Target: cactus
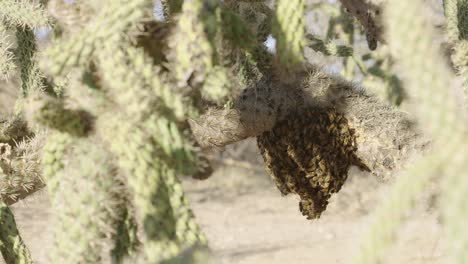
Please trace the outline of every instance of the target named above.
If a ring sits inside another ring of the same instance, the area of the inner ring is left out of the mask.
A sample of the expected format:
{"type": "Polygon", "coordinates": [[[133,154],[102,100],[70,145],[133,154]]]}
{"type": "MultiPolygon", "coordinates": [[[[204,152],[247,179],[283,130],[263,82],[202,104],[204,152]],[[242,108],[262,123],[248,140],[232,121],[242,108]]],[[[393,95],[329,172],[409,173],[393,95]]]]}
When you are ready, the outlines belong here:
{"type": "Polygon", "coordinates": [[[18,264],[28,264],[33,263],[28,249],[27,248],[18,232],[15,220],[12,212],[10,208],[2,201],[0,201],[0,251],[3,257],[7,263],[18,264]]]}
{"type": "Polygon", "coordinates": [[[281,63],[288,67],[296,66],[304,61],[303,51],[305,39],[305,33],[304,12],[305,4],[303,0],[285,1],[287,0],[279,0],[277,3],[275,16],[276,20],[275,29],[275,36],[277,39],[277,46],[278,58],[281,63]]]}
{"type": "Polygon", "coordinates": [[[460,76],[462,77],[464,84],[465,101],[468,102],[468,28],[468,1],[464,0],[446,0],[444,3],[444,9],[447,20],[447,34],[449,41],[453,46],[454,51],[451,58],[460,76]]]}
{"type": "Polygon", "coordinates": [[[453,215],[454,210],[463,211],[466,205],[457,197],[466,191],[466,164],[459,161],[467,158],[463,151],[468,141],[466,137],[466,123],[462,121],[464,117],[455,96],[445,87],[453,82],[447,66],[443,62],[436,45],[432,41],[433,31],[427,22],[427,18],[423,16],[418,16],[420,9],[423,5],[422,1],[394,1],[392,5],[386,8],[387,24],[391,51],[400,61],[404,67],[407,86],[412,93],[416,93],[420,100],[418,107],[419,118],[435,139],[436,144],[444,144],[444,150],[433,154],[429,157],[422,159],[419,164],[407,171],[408,175],[401,175],[396,182],[389,200],[378,208],[375,217],[375,221],[367,238],[363,240],[362,249],[357,256],[354,263],[374,263],[378,262],[383,250],[394,240],[394,233],[401,222],[405,212],[411,208],[414,201],[428,183],[434,173],[441,171],[447,173],[444,182],[453,189],[445,188],[442,195],[449,201],[453,201],[453,204],[447,204],[448,209],[443,208],[448,221],[453,223],[447,225],[450,234],[454,263],[462,263],[466,260],[466,256],[461,249],[465,244],[466,234],[458,223],[459,215],[453,215]],[[456,181],[458,188],[453,185],[456,181]],[[411,28],[411,34],[407,33],[411,28]],[[419,40],[416,45],[415,39],[419,40]]]}
{"type": "Polygon", "coordinates": [[[9,79],[9,77],[13,71],[16,67],[14,63],[14,57],[13,53],[11,49],[12,44],[8,36],[7,29],[4,25],[0,24],[0,79],[7,80],[9,79]]]}
{"type": "Polygon", "coordinates": [[[43,5],[39,3],[30,2],[30,1],[19,0],[17,1],[2,1],[0,4],[0,17],[2,17],[2,22],[5,22],[13,26],[18,26],[22,28],[26,27],[35,29],[39,27],[49,25],[49,18],[43,5]]]}
{"type": "MultiPolygon", "coordinates": [[[[64,168],[55,174],[55,179],[61,185],[52,192],[51,202],[54,209],[56,221],[54,232],[53,248],[50,254],[51,263],[61,263],[65,262],[78,263],[99,263],[105,260],[104,256],[109,254],[109,249],[113,244],[113,236],[117,234],[117,222],[121,219],[122,211],[126,211],[125,198],[125,193],[122,181],[119,177],[117,168],[113,167],[112,156],[109,155],[90,138],[79,140],[69,148],[63,160],[64,168]]],[[[115,254],[121,254],[117,250],[115,254]]],[[[123,246],[121,250],[126,250],[123,246]]]]}

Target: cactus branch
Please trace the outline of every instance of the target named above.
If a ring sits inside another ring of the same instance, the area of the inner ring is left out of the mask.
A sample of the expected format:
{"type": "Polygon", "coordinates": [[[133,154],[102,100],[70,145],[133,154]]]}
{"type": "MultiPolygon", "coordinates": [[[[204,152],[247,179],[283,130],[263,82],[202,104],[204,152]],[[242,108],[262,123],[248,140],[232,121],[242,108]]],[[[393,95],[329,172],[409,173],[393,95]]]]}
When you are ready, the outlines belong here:
{"type": "Polygon", "coordinates": [[[364,28],[366,33],[366,37],[368,42],[369,49],[374,50],[377,48],[377,41],[383,41],[382,27],[379,25],[377,17],[380,13],[379,8],[363,0],[339,0],[345,9],[353,15],[361,24],[364,28]]]}
{"type": "Polygon", "coordinates": [[[33,29],[37,28],[41,26],[45,26],[49,24],[49,19],[46,14],[44,7],[40,4],[34,3],[35,1],[15,0],[17,1],[0,1],[0,20],[4,20],[8,23],[13,26],[26,27],[33,29]]]}
{"type": "Polygon", "coordinates": [[[33,263],[30,254],[19,233],[16,224],[13,214],[11,210],[4,202],[0,201],[0,251],[7,264],[29,264],[33,263]]]}

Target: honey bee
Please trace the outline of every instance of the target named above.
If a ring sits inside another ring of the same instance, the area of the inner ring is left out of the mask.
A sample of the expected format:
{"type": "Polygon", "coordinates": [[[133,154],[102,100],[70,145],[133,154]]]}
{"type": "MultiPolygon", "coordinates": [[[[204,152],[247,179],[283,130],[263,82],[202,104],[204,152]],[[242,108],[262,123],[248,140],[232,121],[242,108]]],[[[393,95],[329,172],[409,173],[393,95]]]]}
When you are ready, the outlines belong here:
{"type": "Polygon", "coordinates": [[[275,182],[277,187],[283,195],[294,193],[300,196],[299,209],[303,215],[310,219],[318,218],[328,205],[328,201],[332,194],[339,191],[347,178],[348,170],[351,165],[355,165],[365,170],[370,170],[356,155],[357,149],[354,130],[350,128],[347,120],[344,115],[332,108],[328,109],[319,109],[311,108],[299,113],[289,114],[284,121],[277,123],[273,129],[257,137],[258,146],[268,172],[275,182]]]}

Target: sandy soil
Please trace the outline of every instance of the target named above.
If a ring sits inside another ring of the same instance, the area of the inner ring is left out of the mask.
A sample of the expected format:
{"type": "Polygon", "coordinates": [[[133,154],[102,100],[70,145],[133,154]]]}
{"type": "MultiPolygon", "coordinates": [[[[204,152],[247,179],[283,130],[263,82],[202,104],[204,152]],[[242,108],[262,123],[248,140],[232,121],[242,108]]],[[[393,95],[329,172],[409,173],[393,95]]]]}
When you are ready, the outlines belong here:
{"type": "MultiPolygon", "coordinates": [[[[362,236],[368,228],[371,217],[369,213],[385,196],[388,190],[388,183],[383,183],[370,176],[362,174],[356,170],[352,170],[349,179],[340,193],[334,196],[328,209],[318,221],[308,221],[298,212],[297,197],[282,197],[263,170],[262,165],[258,163],[258,155],[250,152],[250,161],[257,160],[252,164],[231,162],[218,168],[215,174],[207,181],[184,180],[184,184],[195,212],[210,241],[210,246],[221,264],[272,264],[291,263],[295,264],[310,263],[349,263],[362,236]]],[[[424,205],[410,213],[408,220],[399,233],[399,241],[388,253],[385,263],[441,263],[445,261],[443,234],[436,215],[424,205]]],[[[50,212],[46,193],[43,192],[15,205],[14,209],[18,224],[25,240],[38,264],[47,263],[47,243],[50,239],[50,212]]],[[[247,143],[249,151],[254,153],[251,143],[247,143]]]]}

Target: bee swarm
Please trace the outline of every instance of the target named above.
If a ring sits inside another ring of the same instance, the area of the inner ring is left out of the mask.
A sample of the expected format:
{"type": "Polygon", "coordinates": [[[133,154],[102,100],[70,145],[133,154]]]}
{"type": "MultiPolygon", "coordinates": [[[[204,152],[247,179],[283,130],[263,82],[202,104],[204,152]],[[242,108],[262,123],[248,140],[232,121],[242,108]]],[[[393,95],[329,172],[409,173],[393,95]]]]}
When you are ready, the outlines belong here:
{"type": "Polygon", "coordinates": [[[320,109],[310,108],[300,113],[293,113],[287,116],[284,121],[277,123],[273,129],[257,137],[257,142],[267,170],[275,182],[278,188],[283,195],[294,193],[299,195],[301,200],[299,204],[300,212],[309,219],[319,218],[321,214],[326,208],[331,195],[339,191],[347,178],[348,169],[351,165],[355,165],[364,170],[370,170],[356,155],[357,148],[354,130],[350,127],[346,118],[334,109],[320,109]]]}

